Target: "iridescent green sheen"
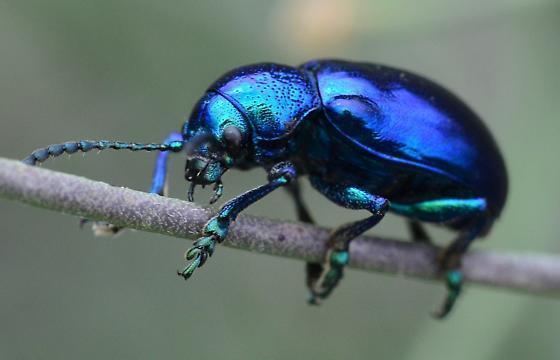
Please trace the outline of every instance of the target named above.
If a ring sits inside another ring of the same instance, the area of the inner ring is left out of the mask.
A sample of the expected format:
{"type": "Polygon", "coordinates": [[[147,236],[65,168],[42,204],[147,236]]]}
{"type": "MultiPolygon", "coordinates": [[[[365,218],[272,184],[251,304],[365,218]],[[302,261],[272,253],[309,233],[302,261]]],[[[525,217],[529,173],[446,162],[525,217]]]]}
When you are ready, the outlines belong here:
{"type": "Polygon", "coordinates": [[[391,210],[398,214],[423,221],[432,222],[443,222],[449,219],[454,219],[484,212],[487,208],[485,199],[479,198],[473,199],[439,199],[409,204],[391,203],[391,210]]]}
{"type": "Polygon", "coordinates": [[[349,253],[346,251],[336,251],[338,252],[333,252],[330,257],[330,260],[331,264],[335,264],[342,267],[343,266],[347,265],[349,262],[349,253]]]}

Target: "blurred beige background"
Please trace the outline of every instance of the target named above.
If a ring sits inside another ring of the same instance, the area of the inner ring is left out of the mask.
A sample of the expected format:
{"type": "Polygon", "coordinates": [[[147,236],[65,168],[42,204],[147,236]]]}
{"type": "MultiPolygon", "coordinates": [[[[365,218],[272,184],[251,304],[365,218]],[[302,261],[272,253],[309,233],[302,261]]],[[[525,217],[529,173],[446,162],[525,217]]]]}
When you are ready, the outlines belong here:
{"type": "MultiPolygon", "coordinates": [[[[560,5],[553,1],[454,1],[432,0],[420,2],[345,0],[313,1],[150,1],[0,0],[0,156],[20,159],[39,146],[74,139],[105,138],[136,141],[160,141],[170,130],[177,129],[208,84],[227,70],[252,62],[273,61],[296,65],[312,58],[328,56],[390,64],[425,74],[457,92],[485,119],[504,151],[510,173],[511,191],[507,208],[488,240],[475,244],[479,248],[560,253],[560,169],[557,149],[560,130],[560,5]]],[[[428,314],[443,297],[443,285],[350,270],[332,298],[318,309],[307,306],[302,262],[219,248],[211,262],[187,284],[174,275],[189,244],[183,240],[129,231],[114,239],[94,238],[89,231],[80,231],[76,218],[4,201],[0,203],[0,359],[319,359],[543,359],[559,359],[560,301],[468,286],[454,314],[445,322],[433,321],[428,314]]],[[[154,154],[108,153],[63,157],[44,166],[136,189],[148,189],[154,154]]],[[[305,195],[321,225],[332,226],[365,215],[336,207],[311,190],[305,195]]],[[[247,210],[275,218],[294,219],[291,203],[281,191],[247,210]]],[[[264,181],[263,171],[227,173],[225,199],[264,181]]],[[[184,198],[187,186],[182,177],[183,159],[174,159],[171,166],[171,195],[184,198]]],[[[375,233],[406,238],[403,220],[391,216],[375,229],[375,233]]],[[[438,240],[446,240],[450,235],[437,229],[438,240]]],[[[209,193],[199,193],[198,200],[205,201],[209,193]]]]}

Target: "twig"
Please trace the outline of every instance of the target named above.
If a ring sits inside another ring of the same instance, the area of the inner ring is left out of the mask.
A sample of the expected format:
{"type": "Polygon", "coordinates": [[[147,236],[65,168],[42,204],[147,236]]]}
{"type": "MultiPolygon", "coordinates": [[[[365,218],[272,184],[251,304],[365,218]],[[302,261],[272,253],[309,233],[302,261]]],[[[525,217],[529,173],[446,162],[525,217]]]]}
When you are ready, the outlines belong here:
{"type": "MultiPolygon", "coordinates": [[[[195,238],[211,215],[211,210],[181,200],[156,196],[79,177],[23,164],[17,161],[0,158],[0,197],[19,201],[27,204],[95,220],[107,221],[116,225],[183,238],[195,238]]],[[[464,257],[463,266],[466,279],[470,282],[533,293],[556,294],[560,291],[560,257],[534,254],[520,255],[472,250],[464,257]]],[[[224,244],[231,247],[303,260],[320,260],[324,251],[324,245],[330,232],[326,229],[299,223],[282,222],[259,217],[241,215],[233,225],[224,244]]],[[[351,242],[351,267],[365,270],[401,274],[417,278],[434,279],[439,277],[435,264],[435,259],[439,249],[429,245],[363,236],[351,242]]]]}

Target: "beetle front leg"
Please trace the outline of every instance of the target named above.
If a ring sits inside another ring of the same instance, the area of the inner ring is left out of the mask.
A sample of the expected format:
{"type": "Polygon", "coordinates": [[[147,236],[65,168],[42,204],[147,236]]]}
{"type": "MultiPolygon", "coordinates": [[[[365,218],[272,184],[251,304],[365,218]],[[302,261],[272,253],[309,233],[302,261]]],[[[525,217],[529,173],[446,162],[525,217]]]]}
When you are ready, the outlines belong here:
{"type": "Polygon", "coordinates": [[[281,162],[271,168],[268,174],[268,183],[259,187],[248,191],[232,199],[224,204],[215,216],[210,219],[205,226],[202,232],[204,236],[195,241],[193,245],[185,254],[186,260],[191,261],[184,269],[177,273],[185,279],[190,278],[196,269],[204,264],[208,258],[213,254],[216,243],[221,243],[227,235],[231,222],[235,220],[239,213],[252,204],[261,199],[277,188],[289,184],[292,180],[296,178],[296,170],[292,163],[288,162],[281,162]]]}

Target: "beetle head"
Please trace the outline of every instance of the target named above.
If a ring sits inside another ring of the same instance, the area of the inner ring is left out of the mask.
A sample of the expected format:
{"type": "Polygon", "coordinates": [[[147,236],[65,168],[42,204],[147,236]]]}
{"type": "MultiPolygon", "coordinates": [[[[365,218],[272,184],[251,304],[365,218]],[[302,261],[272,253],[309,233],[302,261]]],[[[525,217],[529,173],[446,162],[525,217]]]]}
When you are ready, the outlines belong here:
{"type": "Polygon", "coordinates": [[[247,156],[248,130],[243,114],[234,107],[227,99],[216,93],[211,92],[201,99],[183,128],[183,137],[186,145],[187,159],[185,170],[185,179],[191,182],[191,187],[189,191],[189,199],[191,200],[195,185],[202,185],[215,184],[216,195],[211,199],[212,203],[221,191],[221,176],[230,168],[241,162],[247,156]]]}

